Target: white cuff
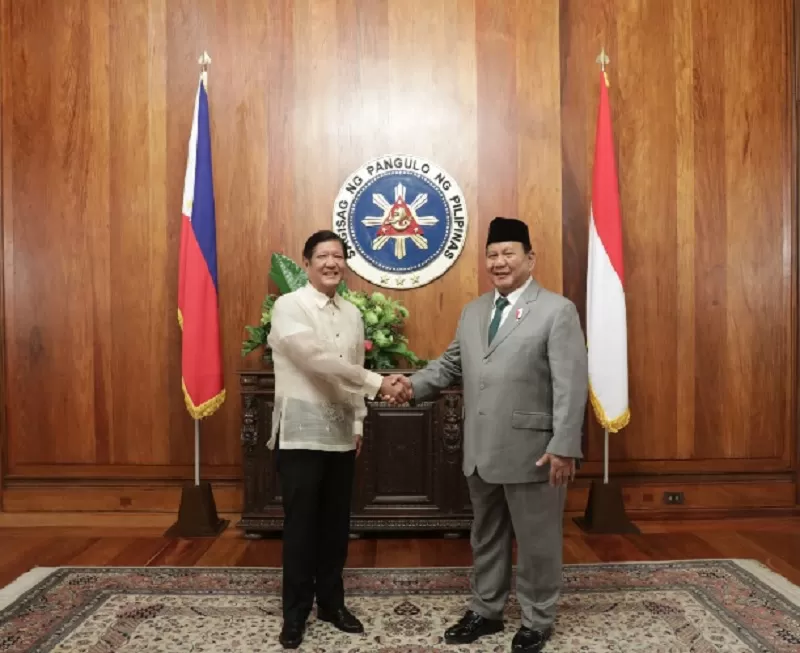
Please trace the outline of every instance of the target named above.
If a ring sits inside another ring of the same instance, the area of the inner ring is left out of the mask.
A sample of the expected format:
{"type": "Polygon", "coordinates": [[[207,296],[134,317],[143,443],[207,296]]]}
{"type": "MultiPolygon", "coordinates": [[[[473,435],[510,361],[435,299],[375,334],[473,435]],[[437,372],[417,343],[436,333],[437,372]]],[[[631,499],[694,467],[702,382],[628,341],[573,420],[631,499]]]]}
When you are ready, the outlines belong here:
{"type": "Polygon", "coordinates": [[[384,377],[370,370],[367,370],[364,386],[365,395],[370,399],[374,399],[380,390],[384,377]]]}

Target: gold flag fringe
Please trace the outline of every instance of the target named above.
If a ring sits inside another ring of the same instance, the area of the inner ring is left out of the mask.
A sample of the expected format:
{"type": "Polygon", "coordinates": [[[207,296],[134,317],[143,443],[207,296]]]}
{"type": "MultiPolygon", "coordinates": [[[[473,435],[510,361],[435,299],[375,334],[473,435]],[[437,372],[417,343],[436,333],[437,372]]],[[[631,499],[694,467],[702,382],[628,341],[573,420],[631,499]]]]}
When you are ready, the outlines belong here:
{"type": "MultiPolygon", "coordinates": [[[[193,418],[197,420],[210,416],[218,410],[224,402],[226,398],[226,390],[224,389],[216,395],[198,406],[194,404],[190,397],[183,378],[182,377],[181,383],[185,404],[188,411],[193,418]]],[[[183,329],[183,318],[180,308],[177,311],[177,317],[181,330],[183,329]]]]}
{"type": "Polygon", "coordinates": [[[591,403],[598,421],[603,427],[612,433],[618,432],[629,424],[631,415],[629,407],[619,416],[612,418],[608,417],[605,412],[590,383],[589,386],[589,392],[591,403]]]}
{"type": "Polygon", "coordinates": [[[226,398],[226,390],[224,389],[216,395],[198,406],[193,403],[187,390],[182,377],[182,387],[185,403],[188,411],[193,418],[198,420],[210,416],[218,410],[224,402],[226,398]]]}

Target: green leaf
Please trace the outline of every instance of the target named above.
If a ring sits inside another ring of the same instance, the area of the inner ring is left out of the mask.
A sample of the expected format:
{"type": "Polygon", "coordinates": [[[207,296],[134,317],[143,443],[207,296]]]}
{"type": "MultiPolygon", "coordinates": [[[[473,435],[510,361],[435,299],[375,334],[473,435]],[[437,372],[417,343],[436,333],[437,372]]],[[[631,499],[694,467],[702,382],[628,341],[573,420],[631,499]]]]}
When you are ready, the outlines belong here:
{"type": "Polygon", "coordinates": [[[367,304],[367,300],[361,292],[355,291],[349,291],[346,297],[347,300],[358,308],[363,312],[367,304]]]}
{"type": "Polygon", "coordinates": [[[278,287],[281,294],[285,294],[296,290],[304,286],[307,281],[307,276],[304,270],[290,258],[278,253],[273,253],[271,260],[271,269],[269,275],[278,287]]]}
{"type": "Polygon", "coordinates": [[[399,342],[383,348],[382,351],[384,351],[396,354],[404,354],[411,353],[407,346],[405,342],[399,342]]]}
{"type": "Polygon", "coordinates": [[[260,345],[253,341],[245,341],[242,346],[241,352],[241,356],[244,357],[253,351],[255,351],[260,345]]]}
{"type": "Polygon", "coordinates": [[[276,300],[277,296],[273,294],[268,294],[263,301],[261,306],[262,312],[266,312],[270,311],[276,300]]]}
{"type": "Polygon", "coordinates": [[[401,342],[382,349],[382,352],[390,353],[403,358],[410,362],[411,364],[419,367],[424,366],[428,362],[421,359],[409,349],[405,343],[401,342]]]}
{"type": "Polygon", "coordinates": [[[243,357],[255,350],[266,345],[270,326],[254,326],[246,325],[245,330],[249,336],[242,344],[242,350],[241,352],[243,357]]]}
{"type": "Polygon", "coordinates": [[[393,361],[391,357],[384,354],[384,352],[381,352],[375,357],[373,365],[373,369],[392,369],[394,366],[393,361]]]}

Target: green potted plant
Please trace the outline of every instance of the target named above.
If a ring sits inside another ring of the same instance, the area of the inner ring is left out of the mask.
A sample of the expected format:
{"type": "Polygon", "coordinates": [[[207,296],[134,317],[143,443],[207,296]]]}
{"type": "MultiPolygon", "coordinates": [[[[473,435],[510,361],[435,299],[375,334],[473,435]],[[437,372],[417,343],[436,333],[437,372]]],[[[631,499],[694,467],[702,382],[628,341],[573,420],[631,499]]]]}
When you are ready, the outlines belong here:
{"type": "MultiPolygon", "coordinates": [[[[342,297],[352,303],[361,311],[365,328],[365,367],[375,370],[397,369],[399,360],[405,361],[412,367],[421,367],[426,363],[408,348],[408,341],[402,330],[409,313],[400,301],[389,298],[380,292],[367,293],[348,289],[343,280],[336,290],[342,297]]],[[[272,310],[278,295],[269,294],[263,299],[261,317],[258,324],[244,326],[248,336],[243,342],[242,349],[243,357],[258,349],[263,347],[263,361],[270,362],[271,358],[267,340],[271,328],[272,310]]],[[[272,255],[269,277],[275,282],[280,294],[291,292],[305,285],[307,278],[305,271],[289,257],[276,253],[272,255]]]]}

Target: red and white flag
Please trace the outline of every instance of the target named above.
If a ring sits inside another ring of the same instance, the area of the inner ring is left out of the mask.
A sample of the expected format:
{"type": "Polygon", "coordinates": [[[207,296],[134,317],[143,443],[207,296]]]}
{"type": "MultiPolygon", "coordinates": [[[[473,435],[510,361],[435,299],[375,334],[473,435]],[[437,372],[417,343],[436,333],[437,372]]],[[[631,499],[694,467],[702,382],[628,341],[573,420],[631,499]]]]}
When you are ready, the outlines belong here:
{"type": "Polygon", "coordinates": [[[618,180],[615,159],[606,75],[601,71],[600,100],[596,132],[588,251],[586,324],[587,336],[590,399],[598,422],[610,432],[617,432],[628,424],[630,417],[628,390],[627,329],[621,216],[618,180]]]}

